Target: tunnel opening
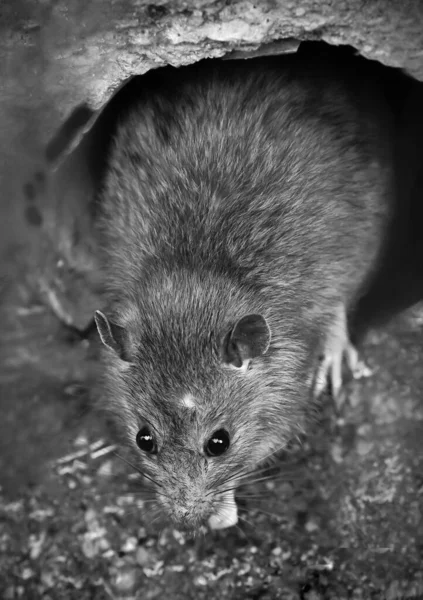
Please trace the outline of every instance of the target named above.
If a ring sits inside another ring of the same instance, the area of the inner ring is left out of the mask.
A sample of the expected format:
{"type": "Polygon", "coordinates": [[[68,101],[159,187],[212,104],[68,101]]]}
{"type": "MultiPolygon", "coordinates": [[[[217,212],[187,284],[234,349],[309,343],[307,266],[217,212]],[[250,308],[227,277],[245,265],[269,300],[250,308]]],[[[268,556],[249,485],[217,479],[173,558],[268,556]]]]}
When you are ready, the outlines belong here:
{"type": "MultiPolygon", "coordinates": [[[[101,110],[94,112],[85,105],[76,108],[46,147],[45,158],[49,173],[38,171],[23,187],[25,218],[32,231],[39,229],[47,243],[40,244],[43,248],[31,279],[32,283],[62,322],[81,333],[91,331],[93,310],[98,304],[102,289],[99,281],[95,230],[96,210],[107,161],[108,153],[117,123],[139,90],[171,67],[161,67],[143,75],[135,76],[124,82],[101,110]]],[[[349,46],[334,47],[322,42],[299,42],[282,40],[280,44],[265,46],[241,59],[242,53],[230,53],[222,60],[246,60],[295,51],[311,58],[320,55],[334,58],[339,62],[355,60],[359,69],[362,62],[374,64],[376,76],[380,78],[389,104],[395,117],[396,135],[396,160],[398,193],[389,251],[372,288],[362,301],[353,321],[357,337],[361,336],[369,324],[381,324],[398,310],[404,309],[421,299],[423,292],[423,268],[419,259],[422,254],[423,246],[421,228],[422,214],[420,165],[423,152],[423,114],[422,110],[423,85],[398,69],[386,66],[359,56],[355,49],[349,46]]]]}

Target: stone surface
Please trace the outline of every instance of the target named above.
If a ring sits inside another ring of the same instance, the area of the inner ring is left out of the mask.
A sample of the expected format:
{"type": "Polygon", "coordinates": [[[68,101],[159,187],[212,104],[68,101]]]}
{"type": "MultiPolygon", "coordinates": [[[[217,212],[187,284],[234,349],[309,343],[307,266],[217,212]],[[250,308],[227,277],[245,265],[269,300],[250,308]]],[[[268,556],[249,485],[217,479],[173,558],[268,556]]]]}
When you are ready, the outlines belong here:
{"type": "Polygon", "coordinates": [[[1,8],[0,65],[2,77],[1,112],[9,117],[8,133],[18,138],[20,148],[26,154],[47,143],[61,123],[76,106],[86,103],[95,109],[100,108],[126,78],[165,64],[184,65],[206,57],[220,57],[234,50],[251,52],[261,45],[284,39],[321,39],[330,43],[352,45],[366,57],[377,59],[386,64],[402,67],[418,78],[423,79],[423,4],[418,0],[404,0],[363,2],[359,0],[325,1],[317,3],[310,1],[262,0],[258,2],[238,0],[229,4],[224,0],[168,1],[118,0],[113,2],[73,0],[3,0],[1,8]]]}

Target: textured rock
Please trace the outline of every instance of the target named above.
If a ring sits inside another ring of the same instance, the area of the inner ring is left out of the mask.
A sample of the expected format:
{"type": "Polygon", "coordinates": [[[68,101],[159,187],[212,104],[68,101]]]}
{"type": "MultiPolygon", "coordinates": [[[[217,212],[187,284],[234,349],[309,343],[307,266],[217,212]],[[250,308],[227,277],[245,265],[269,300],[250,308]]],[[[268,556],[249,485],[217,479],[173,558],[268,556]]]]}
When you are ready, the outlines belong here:
{"type": "Polygon", "coordinates": [[[45,126],[38,124],[40,137],[45,141],[75,106],[85,102],[98,109],[125,78],[164,64],[184,65],[205,57],[218,57],[234,50],[252,51],[262,45],[286,38],[303,39],[321,39],[333,44],[350,44],[364,55],[393,66],[402,66],[419,79],[423,79],[423,6],[420,0],[403,0],[362,2],[362,0],[326,1],[240,0],[228,4],[225,0],[197,0],[193,2],[174,0],[148,3],[141,0],[119,0],[114,2],[75,0],[29,0],[18,3],[14,0],[2,0],[2,32],[0,46],[4,94],[3,101],[13,97],[13,103],[46,117],[45,126]]]}

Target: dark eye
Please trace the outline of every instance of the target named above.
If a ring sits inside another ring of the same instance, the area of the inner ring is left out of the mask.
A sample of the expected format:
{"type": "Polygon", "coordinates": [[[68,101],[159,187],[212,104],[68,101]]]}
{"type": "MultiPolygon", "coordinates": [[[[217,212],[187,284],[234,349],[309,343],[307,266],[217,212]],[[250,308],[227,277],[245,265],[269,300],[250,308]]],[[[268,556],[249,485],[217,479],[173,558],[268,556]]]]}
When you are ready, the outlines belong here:
{"type": "Polygon", "coordinates": [[[208,441],[205,448],[206,452],[209,456],[217,456],[221,455],[226,452],[230,444],[230,440],[229,435],[227,431],[222,429],[213,433],[213,434],[208,441]]]}
{"type": "Polygon", "coordinates": [[[140,429],[136,437],[136,442],[139,448],[145,452],[150,453],[155,453],[157,449],[156,444],[154,438],[147,427],[143,427],[145,428],[140,429]]]}

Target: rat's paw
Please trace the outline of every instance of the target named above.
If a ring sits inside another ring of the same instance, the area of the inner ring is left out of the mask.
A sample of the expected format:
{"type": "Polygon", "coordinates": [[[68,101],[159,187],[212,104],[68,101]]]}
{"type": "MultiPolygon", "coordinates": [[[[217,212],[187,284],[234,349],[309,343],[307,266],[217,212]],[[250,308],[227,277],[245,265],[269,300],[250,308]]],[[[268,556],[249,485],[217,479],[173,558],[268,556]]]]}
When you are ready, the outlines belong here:
{"type": "Polygon", "coordinates": [[[339,411],[342,407],[345,399],[342,393],[343,378],[342,375],[344,359],[348,368],[355,378],[355,372],[362,371],[362,364],[358,357],[358,352],[348,339],[337,345],[332,345],[325,352],[317,371],[314,390],[315,397],[319,397],[325,390],[329,382],[332,395],[339,411]]]}
{"type": "Polygon", "coordinates": [[[334,315],[333,322],[326,339],[325,346],[321,360],[316,373],[314,384],[314,396],[318,397],[326,390],[328,382],[330,384],[331,392],[337,407],[339,411],[344,403],[345,397],[342,393],[343,377],[342,377],[344,361],[352,375],[355,379],[370,375],[370,371],[366,365],[360,360],[356,349],[349,340],[345,307],[341,304],[334,315]]]}

